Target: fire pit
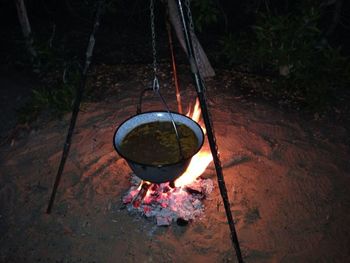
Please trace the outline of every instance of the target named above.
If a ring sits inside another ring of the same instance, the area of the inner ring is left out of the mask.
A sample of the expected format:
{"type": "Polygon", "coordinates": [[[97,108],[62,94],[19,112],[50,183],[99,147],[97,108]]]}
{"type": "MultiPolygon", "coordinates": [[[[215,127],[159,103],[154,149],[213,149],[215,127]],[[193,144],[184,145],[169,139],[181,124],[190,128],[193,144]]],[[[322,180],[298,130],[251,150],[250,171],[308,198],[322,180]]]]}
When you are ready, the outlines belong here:
{"type": "MultiPolygon", "coordinates": [[[[204,137],[205,129],[199,126],[200,112],[199,102],[197,100],[192,112],[191,110],[185,115],[177,114],[173,114],[175,121],[186,124],[194,130],[198,139],[198,143],[193,157],[191,156],[184,162],[162,166],[143,165],[129,160],[120,153],[128,162],[135,174],[130,177],[131,184],[130,188],[123,198],[123,203],[128,210],[132,212],[136,212],[149,218],[154,218],[158,226],[170,225],[172,222],[176,222],[180,225],[184,225],[198,216],[202,215],[204,208],[203,200],[213,191],[213,183],[211,179],[203,179],[199,177],[205,170],[212,160],[212,156],[209,150],[201,149],[204,142],[204,137]],[[178,166],[182,168],[173,169],[178,166]],[[154,172],[157,176],[155,180],[154,172]]],[[[150,120],[148,112],[145,116],[137,115],[125,121],[117,130],[114,137],[114,145],[118,153],[121,151],[120,143],[129,131],[138,126],[154,120],[153,118],[157,118],[161,117],[164,121],[169,119],[168,112],[153,112],[150,120]]]]}
{"type": "Polygon", "coordinates": [[[190,221],[201,216],[203,214],[204,208],[203,200],[213,191],[213,181],[210,179],[204,179],[198,178],[191,183],[185,186],[173,186],[168,183],[157,184],[153,184],[142,182],[138,177],[134,176],[131,179],[132,186],[123,198],[123,203],[130,212],[135,212],[148,218],[154,218],[157,225],[160,226],[167,226],[174,222],[181,226],[185,225],[190,221]]]}

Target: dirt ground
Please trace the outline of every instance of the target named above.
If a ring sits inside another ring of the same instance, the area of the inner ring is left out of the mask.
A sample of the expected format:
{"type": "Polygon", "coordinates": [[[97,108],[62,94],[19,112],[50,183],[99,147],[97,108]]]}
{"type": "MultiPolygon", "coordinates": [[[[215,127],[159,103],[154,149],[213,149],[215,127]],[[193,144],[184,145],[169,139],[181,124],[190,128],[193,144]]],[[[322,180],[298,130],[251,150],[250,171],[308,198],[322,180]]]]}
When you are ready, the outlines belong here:
{"type": "MultiPolygon", "coordinates": [[[[89,85],[97,89],[108,86],[103,98],[97,102],[85,102],[81,107],[68,160],[65,168],[52,214],[48,216],[45,212],[58,166],[70,117],[68,113],[63,119],[44,122],[25,136],[13,140],[0,148],[0,262],[209,262],[236,262],[224,209],[216,181],[215,171],[211,165],[202,176],[215,179],[215,190],[205,201],[205,215],[185,226],[157,227],[152,220],[130,213],[122,207],[121,199],[130,186],[129,180],[131,171],[124,160],[119,157],[113,148],[112,141],[114,131],[121,122],[135,113],[139,93],[146,80],[143,73],[148,69],[130,66],[127,72],[106,67],[109,77],[92,78],[89,85]]],[[[236,227],[245,262],[350,262],[350,157],[347,130],[342,126],[320,121],[307,121],[302,116],[284,112],[273,106],[246,100],[232,92],[238,87],[226,77],[208,81],[208,100],[224,170],[224,174],[236,227]]],[[[180,75],[184,80],[182,84],[183,105],[194,104],[196,94],[189,77],[180,75]]],[[[165,76],[160,89],[172,108],[176,110],[174,90],[165,76]]],[[[146,99],[144,110],[160,108],[157,99],[146,99]]]]}

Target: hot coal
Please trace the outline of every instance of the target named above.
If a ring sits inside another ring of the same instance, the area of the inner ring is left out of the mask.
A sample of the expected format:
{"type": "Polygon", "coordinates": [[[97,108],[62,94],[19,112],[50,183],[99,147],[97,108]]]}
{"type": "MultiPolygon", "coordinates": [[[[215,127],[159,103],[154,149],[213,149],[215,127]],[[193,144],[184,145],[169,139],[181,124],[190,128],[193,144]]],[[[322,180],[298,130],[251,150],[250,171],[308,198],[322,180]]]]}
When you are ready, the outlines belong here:
{"type": "Polygon", "coordinates": [[[143,199],[140,202],[140,195],[144,195],[144,191],[146,187],[144,183],[139,190],[141,182],[136,176],[132,176],[131,180],[132,186],[123,198],[123,202],[129,211],[133,212],[137,212],[149,218],[154,218],[157,225],[160,226],[166,226],[174,222],[182,226],[187,225],[189,221],[199,217],[203,214],[204,208],[203,199],[211,193],[213,189],[213,181],[210,179],[203,179],[199,178],[189,185],[182,187],[175,187],[173,188],[167,183],[147,185],[148,190],[143,199]]]}

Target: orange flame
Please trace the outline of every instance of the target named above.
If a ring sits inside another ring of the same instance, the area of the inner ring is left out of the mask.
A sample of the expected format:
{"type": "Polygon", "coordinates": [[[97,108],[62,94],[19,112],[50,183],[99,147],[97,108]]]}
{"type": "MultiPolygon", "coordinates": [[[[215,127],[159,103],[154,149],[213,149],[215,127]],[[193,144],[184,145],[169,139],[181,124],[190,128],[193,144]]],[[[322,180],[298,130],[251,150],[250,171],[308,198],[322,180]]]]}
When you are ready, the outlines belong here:
{"type": "Polygon", "coordinates": [[[203,150],[199,152],[194,156],[193,156],[188,167],[184,173],[175,181],[175,186],[178,187],[184,186],[190,184],[198,178],[205,170],[212,160],[212,156],[210,152],[208,151],[203,150]]]}
{"type": "MultiPolygon", "coordinates": [[[[200,122],[201,112],[199,101],[200,100],[196,99],[196,102],[192,112],[191,113],[191,109],[190,108],[186,115],[187,116],[191,118],[191,119],[198,123],[200,122]]],[[[204,125],[200,124],[202,129],[204,133],[205,135],[206,133],[206,129],[202,126],[204,125]]]]}
{"type": "MultiPolygon", "coordinates": [[[[190,184],[191,183],[197,179],[205,170],[212,160],[212,156],[210,151],[205,150],[201,150],[194,156],[192,158],[188,167],[184,173],[175,181],[175,187],[179,187],[190,184]]],[[[201,111],[198,99],[197,98],[192,114],[190,109],[186,115],[194,120],[194,121],[199,122],[201,114],[201,111]]],[[[204,133],[206,133],[206,131],[202,124],[201,126],[202,128],[204,133]]]]}

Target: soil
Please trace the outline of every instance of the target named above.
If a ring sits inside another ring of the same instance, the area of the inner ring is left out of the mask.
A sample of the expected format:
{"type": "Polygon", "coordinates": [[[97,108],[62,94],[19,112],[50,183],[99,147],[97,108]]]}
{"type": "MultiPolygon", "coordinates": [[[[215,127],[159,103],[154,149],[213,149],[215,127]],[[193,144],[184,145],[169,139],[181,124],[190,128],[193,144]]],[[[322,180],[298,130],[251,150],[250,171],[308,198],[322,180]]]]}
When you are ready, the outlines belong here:
{"type": "MultiPolygon", "coordinates": [[[[51,215],[45,213],[52,187],[57,171],[71,114],[65,115],[63,119],[50,121],[38,120],[39,124],[24,136],[12,138],[11,142],[1,145],[0,152],[0,262],[237,262],[218,186],[205,201],[205,215],[184,226],[173,224],[168,227],[157,227],[153,221],[122,209],[122,198],[130,186],[131,170],[123,159],[114,151],[112,143],[113,134],[118,125],[130,116],[135,114],[139,93],[149,82],[149,68],[143,65],[121,65],[107,66],[101,65],[94,68],[88,85],[96,90],[98,100],[82,104],[74,134],[72,145],[51,215]]],[[[276,107],[241,96],[237,90],[241,89],[228,72],[218,72],[218,77],[207,82],[208,101],[223,166],[224,176],[237,231],[245,262],[348,262],[350,258],[350,176],[348,132],[344,125],[321,120],[310,120],[296,113],[287,113],[276,107]]],[[[184,108],[195,103],[196,94],[188,68],[180,68],[181,91],[184,108]]],[[[165,68],[161,75],[161,91],[172,109],[176,110],[176,99],[170,79],[166,73],[169,68],[165,68]]],[[[144,110],[158,109],[162,106],[158,99],[148,96],[143,106],[144,110]]],[[[211,164],[202,176],[216,180],[215,168],[211,164]]]]}

